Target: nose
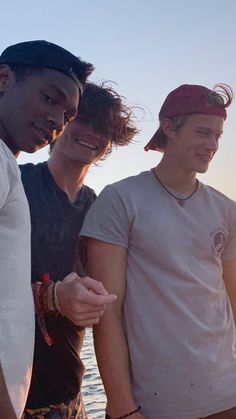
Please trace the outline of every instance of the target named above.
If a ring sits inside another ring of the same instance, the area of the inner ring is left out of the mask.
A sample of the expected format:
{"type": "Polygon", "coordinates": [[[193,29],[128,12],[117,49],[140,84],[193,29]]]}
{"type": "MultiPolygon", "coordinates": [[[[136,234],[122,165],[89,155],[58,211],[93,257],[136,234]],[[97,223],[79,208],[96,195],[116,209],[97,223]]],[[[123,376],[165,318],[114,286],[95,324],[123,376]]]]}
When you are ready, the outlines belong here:
{"type": "Polygon", "coordinates": [[[218,136],[217,136],[214,134],[210,135],[209,135],[205,144],[207,149],[213,152],[216,151],[217,151],[218,147],[218,136]]]}
{"type": "Polygon", "coordinates": [[[59,109],[55,109],[55,106],[54,108],[47,117],[47,120],[49,124],[50,130],[56,131],[57,135],[61,134],[65,128],[67,124],[66,125],[65,118],[64,111],[63,111],[59,109]]]}

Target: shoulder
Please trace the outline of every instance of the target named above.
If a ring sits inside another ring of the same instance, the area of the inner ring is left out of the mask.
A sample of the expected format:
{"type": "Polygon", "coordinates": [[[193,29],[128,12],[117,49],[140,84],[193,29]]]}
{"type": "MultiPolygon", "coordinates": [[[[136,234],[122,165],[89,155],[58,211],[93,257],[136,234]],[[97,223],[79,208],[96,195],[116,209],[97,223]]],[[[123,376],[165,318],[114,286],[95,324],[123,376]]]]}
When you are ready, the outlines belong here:
{"type": "Polygon", "coordinates": [[[88,210],[94,202],[95,201],[97,196],[94,190],[86,185],[83,185],[78,201],[78,205],[80,205],[82,204],[85,211],[89,211],[88,210]]]}
{"type": "Polygon", "coordinates": [[[47,164],[48,163],[45,162],[36,164],[29,163],[19,166],[21,174],[21,180],[27,197],[30,204],[30,206],[33,202],[37,203],[43,196],[45,200],[48,195],[48,190],[50,183],[48,172],[47,164]]]}
{"type": "Polygon", "coordinates": [[[148,170],[147,172],[143,172],[138,175],[129,177],[109,185],[108,185],[102,190],[91,209],[91,213],[93,213],[97,216],[98,212],[100,211],[102,217],[117,216],[118,218],[123,217],[127,219],[132,220],[138,208],[145,202],[149,200],[148,193],[153,189],[149,187],[152,182],[151,174],[148,170]]]}
{"type": "Polygon", "coordinates": [[[33,174],[40,173],[42,169],[46,163],[44,162],[45,163],[41,163],[35,164],[31,163],[23,164],[19,165],[19,168],[21,172],[21,176],[23,177],[30,176],[33,174]]]}
{"type": "Polygon", "coordinates": [[[82,193],[86,196],[90,197],[94,200],[95,200],[97,196],[95,191],[93,191],[95,190],[86,185],[83,185],[82,193]]]}
{"type": "Polygon", "coordinates": [[[45,174],[47,173],[47,164],[48,163],[45,162],[36,164],[30,163],[28,163],[23,165],[19,165],[19,167],[21,174],[21,179],[23,184],[25,188],[29,188],[35,185],[40,185],[45,182],[44,181],[45,174]]]}
{"type": "Polygon", "coordinates": [[[144,171],[137,175],[131,176],[116,182],[112,184],[108,185],[103,189],[102,193],[109,194],[116,193],[121,196],[127,197],[128,198],[135,195],[136,192],[140,193],[140,189],[141,190],[145,191],[146,188],[150,186],[150,181],[152,177],[151,172],[149,171],[144,171]],[[132,190],[132,195],[131,193],[132,190]]]}

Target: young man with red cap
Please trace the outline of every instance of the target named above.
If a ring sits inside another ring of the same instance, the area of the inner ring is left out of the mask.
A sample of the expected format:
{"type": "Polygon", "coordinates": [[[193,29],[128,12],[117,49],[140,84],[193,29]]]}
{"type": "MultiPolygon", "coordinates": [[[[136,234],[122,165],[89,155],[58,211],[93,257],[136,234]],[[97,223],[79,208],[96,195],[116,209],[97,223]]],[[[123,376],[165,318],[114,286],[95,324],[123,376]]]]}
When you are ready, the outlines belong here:
{"type": "Polygon", "coordinates": [[[218,85],[217,90],[212,90],[196,85],[182,85],[168,95],[160,111],[160,127],[145,149],[161,150],[164,154],[160,163],[153,169],[106,187],[88,213],[81,234],[87,238],[90,273],[95,279],[102,281],[107,291],[118,295],[115,304],[108,309],[94,331],[96,354],[108,401],[107,408],[107,418],[158,419],[193,419],[210,417],[219,419],[236,417],[236,339],[233,313],[229,300],[230,296],[234,309],[236,265],[236,204],[221,193],[197,180],[196,173],[205,173],[217,149],[226,117],[226,108],[232,102],[232,90],[225,85],[218,85]]]}
{"type": "Polygon", "coordinates": [[[33,355],[34,335],[34,310],[30,279],[31,274],[30,251],[30,216],[27,202],[21,182],[20,173],[15,158],[21,150],[31,153],[54,141],[63,131],[69,122],[76,117],[79,102],[87,77],[91,72],[93,67],[89,64],[84,62],[60,46],[44,41],[29,41],[10,46],[4,50],[0,58],[0,176],[1,180],[0,197],[0,235],[1,239],[0,266],[0,418],[5,419],[12,419],[21,416],[26,400],[30,382],[33,355]]]}

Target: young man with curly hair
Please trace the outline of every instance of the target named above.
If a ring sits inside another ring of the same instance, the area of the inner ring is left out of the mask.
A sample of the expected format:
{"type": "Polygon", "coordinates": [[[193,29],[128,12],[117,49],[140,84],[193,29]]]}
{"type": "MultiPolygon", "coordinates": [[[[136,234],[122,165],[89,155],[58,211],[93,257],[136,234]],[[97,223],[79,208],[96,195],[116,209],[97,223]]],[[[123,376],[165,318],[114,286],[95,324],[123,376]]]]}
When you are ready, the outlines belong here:
{"type": "Polygon", "coordinates": [[[40,294],[36,298],[36,308],[37,314],[35,351],[32,382],[23,418],[86,418],[80,392],[84,368],[80,355],[84,334],[84,328],[97,323],[105,310],[107,304],[114,301],[115,295],[108,295],[101,283],[87,277],[80,278],[73,270],[78,237],[86,212],[95,200],[95,192],[84,184],[86,175],[92,164],[102,159],[115,146],[122,146],[129,143],[137,131],[134,125],[132,110],[124,104],[123,99],[113,90],[105,85],[98,86],[92,83],[88,83],[80,103],[78,117],[66,129],[56,143],[51,145],[51,153],[48,161],[37,165],[29,164],[21,166],[22,179],[30,207],[32,227],[32,282],[34,290],[40,294]],[[42,279],[45,274],[49,274],[51,281],[44,285],[42,279]],[[46,295],[47,300],[46,304],[41,304],[40,297],[43,301],[46,295]]]}
{"type": "Polygon", "coordinates": [[[205,173],[218,148],[226,114],[226,109],[232,101],[232,91],[225,85],[219,85],[215,91],[199,85],[182,85],[168,95],[159,113],[160,127],[145,149],[160,150],[164,153],[161,161],[155,168],[106,187],[87,214],[81,235],[88,237],[88,258],[91,276],[103,283],[107,291],[117,295],[117,301],[110,306],[95,329],[95,346],[98,363],[108,399],[107,418],[158,419],[189,419],[204,418],[227,419],[236,417],[236,339],[233,312],[236,306],[235,282],[236,274],[236,203],[214,189],[197,180],[197,173],[205,173]]]}

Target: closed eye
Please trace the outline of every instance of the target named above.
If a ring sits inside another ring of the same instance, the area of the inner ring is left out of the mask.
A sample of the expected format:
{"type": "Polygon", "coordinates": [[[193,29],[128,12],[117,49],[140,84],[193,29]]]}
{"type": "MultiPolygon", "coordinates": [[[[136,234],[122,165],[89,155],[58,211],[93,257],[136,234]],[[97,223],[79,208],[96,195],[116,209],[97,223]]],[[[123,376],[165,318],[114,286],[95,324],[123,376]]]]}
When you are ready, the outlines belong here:
{"type": "Polygon", "coordinates": [[[197,134],[198,133],[201,135],[206,136],[211,134],[212,132],[209,130],[197,130],[197,134]]]}
{"type": "Polygon", "coordinates": [[[215,133],[211,130],[205,129],[207,130],[203,129],[199,129],[201,130],[197,130],[197,133],[204,137],[211,136],[211,135],[215,135],[215,139],[218,141],[221,137],[222,136],[222,132],[217,133],[213,134],[215,133]]]}
{"type": "Polygon", "coordinates": [[[55,104],[55,100],[49,95],[45,93],[42,93],[42,94],[44,98],[47,103],[53,105],[55,104]]]}
{"type": "Polygon", "coordinates": [[[69,122],[73,119],[66,113],[65,112],[64,117],[65,124],[69,124],[69,122]]]}
{"type": "Polygon", "coordinates": [[[72,110],[68,112],[65,112],[64,115],[64,119],[66,124],[67,124],[76,118],[77,114],[77,110],[72,110]]]}

